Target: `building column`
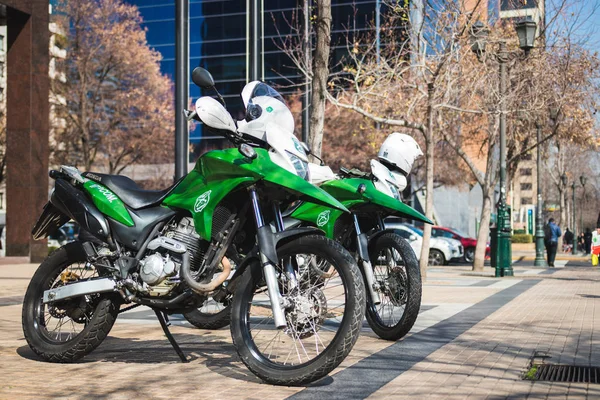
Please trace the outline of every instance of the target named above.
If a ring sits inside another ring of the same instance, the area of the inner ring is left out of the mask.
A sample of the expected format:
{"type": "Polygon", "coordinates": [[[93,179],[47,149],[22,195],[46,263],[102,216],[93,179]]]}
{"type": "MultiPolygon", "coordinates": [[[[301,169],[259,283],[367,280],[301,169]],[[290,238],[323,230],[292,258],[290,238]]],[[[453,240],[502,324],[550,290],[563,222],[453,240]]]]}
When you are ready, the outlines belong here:
{"type": "Polygon", "coordinates": [[[49,95],[49,13],[47,0],[32,0],[30,15],[7,6],[7,43],[7,128],[6,185],[7,189],[6,234],[6,256],[29,256],[32,262],[39,262],[48,255],[47,241],[33,241],[31,234],[32,227],[48,199],[48,173],[49,95]]]}

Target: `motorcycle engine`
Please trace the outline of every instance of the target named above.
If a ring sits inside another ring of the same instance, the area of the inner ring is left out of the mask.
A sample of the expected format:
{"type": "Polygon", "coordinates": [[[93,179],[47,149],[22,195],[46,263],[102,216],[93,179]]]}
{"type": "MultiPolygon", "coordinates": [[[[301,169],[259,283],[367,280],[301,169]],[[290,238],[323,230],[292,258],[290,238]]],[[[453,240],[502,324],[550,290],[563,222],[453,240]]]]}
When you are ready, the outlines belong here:
{"type": "MultiPolygon", "coordinates": [[[[140,261],[139,278],[144,282],[147,292],[153,296],[162,296],[167,294],[180,282],[179,275],[179,271],[181,264],[180,254],[171,254],[163,249],[162,251],[157,251],[147,255],[140,261]]],[[[191,218],[186,217],[181,219],[178,223],[174,223],[168,226],[164,236],[178,241],[185,245],[190,255],[190,266],[192,271],[197,274],[200,273],[204,256],[208,243],[202,240],[196,232],[191,218]]]]}

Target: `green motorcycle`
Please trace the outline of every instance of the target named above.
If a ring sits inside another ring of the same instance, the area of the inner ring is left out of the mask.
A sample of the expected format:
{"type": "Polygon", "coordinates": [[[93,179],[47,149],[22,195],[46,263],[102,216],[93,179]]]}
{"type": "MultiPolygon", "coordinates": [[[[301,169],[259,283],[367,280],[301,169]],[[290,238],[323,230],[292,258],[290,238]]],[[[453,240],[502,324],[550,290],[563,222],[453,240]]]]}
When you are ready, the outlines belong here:
{"type": "MultiPolygon", "coordinates": [[[[407,185],[406,177],[410,172],[414,160],[422,154],[418,144],[408,135],[394,133],[388,137],[382,146],[378,160],[371,160],[371,173],[344,169],[336,176],[328,166],[309,164],[307,171],[308,179],[336,198],[350,210],[351,214],[312,202],[297,202],[285,212],[281,224],[285,230],[306,226],[319,227],[327,237],[340,243],[353,254],[357,260],[362,273],[367,291],[366,317],[370,326],[379,337],[388,340],[397,340],[405,336],[415,323],[420,308],[422,284],[417,258],[408,242],[394,231],[385,227],[384,217],[395,216],[431,224],[428,218],[400,201],[400,193],[407,185]]],[[[229,307],[217,297],[206,301],[211,305],[213,312],[198,312],[193,320],[188,318],[191,323],[200,328],[212,328],[228,325],[229,307]]],[[[327,276],[328,271],[319,264],[326,262],[312,259],[311,266],[315,273],[327,276]]]]}
{"type": "MultiPolygon", "coordinates": [[[[323,230],[327,237],[334,239],[355,255],[364,278],[367,293],[366,316],[370,327],[380,337],[387,340],[398,340],[407,334],[415,323],[420,308],[422,286],[419,266],[416,256],[409,243],[392,229],[385,229],[384,217],[396,216],[425,223],[432,223],[425,216],[393,197],[379,186],[386,185],[391,193],[398,193],[393,175],[387,171],[387,178],[342,168],[337,179],[329,180],[321,184],[321,188],[329,193],[350,209],[351,214],[343,213],[330,207],[308,202],[303,203],[295,209],[287,212],[288,217],[284,219],[284,225],[289,228],[295,228],[301,226],[316,226],[323,230]]],[[[314,263],[313,268],[318,272],[323,270],[320,264],[314,263]]],[[[376,169],[380,169],[384,166],[379,164],[376,169]]]]}
{"type": "MultiPolygon", "coordinates": [[[[287,385],[305,384],[325,376],[345,358],[357,340],[364,311],[364,287],[358,267],[348,252],[315,228],[305,227],[283,230],[281,210],[296,200],[309,201],[346,213],[346,207],[322,190],[303,179],[307,163],[306,155],[293,138],[293,119],[278,92],[262,83],[245,94],[251,106],[247,121],[236,125],[223,104],[210,97],[201,97],[187,119],[195,118],[236,144],[238,148],[209,152],[200,157],[192,171],[169,188],[161,191],[144,191],[127,177],[89,172],[80,173],[76,168],[65,166],[49,174],[56,182],[50,198],[32,232],[35,239],[46,237],[72,218],[81,226],[80,241],[67,244],[50,255],[35,272],[25,295],[22,318],[24,335],[31,349],[48,362],[72,362],[93,351],[107,336],[119,313],[144,304],[153,309],[167,337],[182,360],[186,359],[167,327],[167,314],[196,311],[210,296],[221,296],[231,302],[231,335],[240,358],[253,373],[269,383],[287,385]],[[233,250],[246,256],[233,269],[227,253],[233,250]],[[310,267],[313,258],[326,263],[327,274],[322,274],[310,267]]],[[[214,88],[214,82],[208,71],[196,67],[192,76],[194,82],[204,88],[214,88]]]]}

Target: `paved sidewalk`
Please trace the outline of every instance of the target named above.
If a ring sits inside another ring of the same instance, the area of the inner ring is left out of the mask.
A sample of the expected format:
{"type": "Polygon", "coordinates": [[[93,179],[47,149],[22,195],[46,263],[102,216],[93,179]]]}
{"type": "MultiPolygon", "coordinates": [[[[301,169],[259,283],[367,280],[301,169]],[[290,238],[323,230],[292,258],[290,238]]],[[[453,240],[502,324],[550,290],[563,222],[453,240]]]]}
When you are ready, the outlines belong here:
{"type": "Polygon", "coordinates": [[[469,267],[438,267],[430,269],[424,287],[422,308],[415,327],[405,339],[395,343],[382,341],[364,324],[363,333],[351,354],[333,374],[306,388],[276,387],[261,383],[240,362],[232,345],[228,328],[207,332],[195,329],[180,318],[173,318],[172,332],[192,362],[181,365],[149,309],[138,308],[120,316],[108,339],[94,352],[77,364],[52,364],[39,361],[23,339],[20,322],[22,296],[36,265],[0,265],[0,399],[43,399],[48,398],[93,399],[168,399],[172,398],[195,399],[319,399],[450,398],[600,398],[600,385],[525,381],[521,379],[536,351],[551,356],[547,362],[600,367],[600,338],[597,327],[600,316],[600,270],[580,261],[562,261],[559,268],[534,268],[531,262],[522,260],[514,264],[515,278],[494,279],[491,267],[478,275],[472,274],[469,267]]]}

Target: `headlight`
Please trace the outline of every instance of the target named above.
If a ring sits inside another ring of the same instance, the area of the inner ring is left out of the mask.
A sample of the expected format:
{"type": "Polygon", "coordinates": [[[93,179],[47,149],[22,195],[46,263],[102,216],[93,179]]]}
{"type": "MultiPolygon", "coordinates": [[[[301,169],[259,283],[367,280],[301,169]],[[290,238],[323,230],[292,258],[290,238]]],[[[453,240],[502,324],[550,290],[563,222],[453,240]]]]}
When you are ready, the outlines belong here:
{"type": "Polygon", "coordinates": [[[307,181],[309,180],[308,166],[308,162],[305,162],[295,155],[291,153],[286,151],[287,155],[292,163],[295,169],[298,176],[307,181]]]}

